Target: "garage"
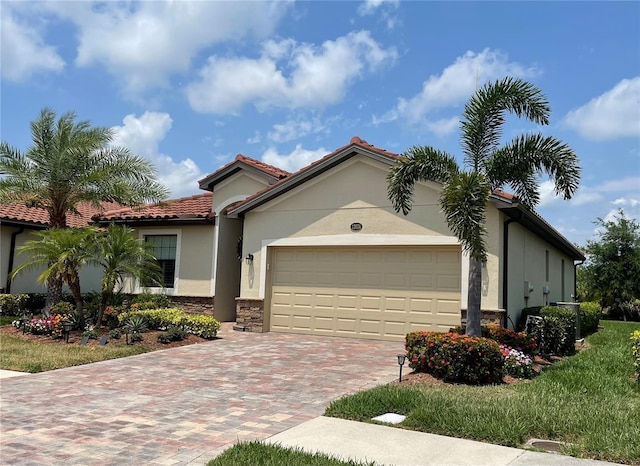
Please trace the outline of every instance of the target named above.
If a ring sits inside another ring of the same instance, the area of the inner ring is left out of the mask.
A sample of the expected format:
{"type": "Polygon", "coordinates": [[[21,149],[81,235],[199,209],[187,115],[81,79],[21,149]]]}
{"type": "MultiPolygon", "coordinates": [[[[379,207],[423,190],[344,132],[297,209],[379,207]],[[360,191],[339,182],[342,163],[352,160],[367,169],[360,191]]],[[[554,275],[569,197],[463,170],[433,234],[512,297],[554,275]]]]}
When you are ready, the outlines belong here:
{"type": "Polygon", "coordinates": [[[279,247],[271,249],[271,288],[269,294],[269,327],[270,331],[402,341],[407,332],[419,330],[443,331],[460,324],[461,268],[461,252],[459,246],[351,247],[279,247]]]}

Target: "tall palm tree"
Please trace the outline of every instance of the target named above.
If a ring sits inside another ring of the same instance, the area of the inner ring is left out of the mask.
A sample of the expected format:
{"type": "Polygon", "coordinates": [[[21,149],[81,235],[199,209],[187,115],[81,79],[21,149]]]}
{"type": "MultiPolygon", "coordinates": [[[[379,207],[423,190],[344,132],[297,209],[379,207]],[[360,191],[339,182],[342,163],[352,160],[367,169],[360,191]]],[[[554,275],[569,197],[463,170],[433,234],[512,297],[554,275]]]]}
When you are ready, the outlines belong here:
{"type": "Polygon", "coordinates": [[[569,200],[576,191],[580,180],[580,169],[577,156],[567,145],[555,138],[537,133],[526,133],[501,146],[502,131],[506,111],[541,125],[547,125],[549,121],[550,107],[541,90],[523,80],[508,77],[481,87],[465,106],[461,126],[461,139],[466,171],[460,168],[453,156],[428,146],[410,148],[390,171],[388,178],[388,194],[396,211],[407,215],[411,209],[415,183],[419,181],[435,181],[442,184],[440,205],[449,227],[469,256],[469,289],[467,299],[467,334],[480,337],[481,297],[481,263],[487,256],[485,237],[486,210],[492,190],[509,187],[524,206],[533,209],[539,201],[538,176],[545,172],[554,183],[556,193],[569,200]]]}
{"type": "MultiPolygon", "coordinates": [[[[89,202],[99,208],[100,202],[109,201],[131,206],[146,202],[155,202],[166,198],[168,193],[166,188],[157,181],[155,167],[147,160],[133,154],[126,148],[109,146],[114,136],[109,128],[91,126],[89,121],[76,121],[76,115],[72,112],[66,113],[56,120],[56,114],[52,109],[44,108],[37,119],[31,122],[32,146],[23,153],[4,141],[0,142],[0,176],[0,202],[22,202],[29,206],[41,207],[49,211],[49,229],[63,228],[67,226],[67,214],[76,212],[79,202],[89,202]]],[[[47,309],[60,299],[61,284],[52,274],[48,286],[47,309]]]]}
{"type": "Polygon", "coordinates": [[[97,231],[93,228],[66,228],[62,229],[47,230],[33,233],[41,239],[27,242],[17,250],[19,254],[29,254],[31,258],[12,272],[12,278],[24,271],[44,267],[44,271],[37,278],[38,282],[49,282],[53,279],[68,285],[75,301],[80,327],[84,329],[83,306],[79,273],[82,267],[93,260],[91,251],[97,231]]]}
{"type": "Polygon", "coordinates": [[[162,280],[161,270],[154,255],[150,252],[150,245],[141,240],[134,237],[132,228],[124,226],[118,226],[110,224],[104,232],[99,232],[93,252],[93,262],[103,267],[103,276],[101,282],[101,304],[96,321],[99,325],[106,306],[113,295],[114,291],[121,288],[125,277],[130,277],[139,280],[143,283],[155,283],[160,284],[162,280]]]}

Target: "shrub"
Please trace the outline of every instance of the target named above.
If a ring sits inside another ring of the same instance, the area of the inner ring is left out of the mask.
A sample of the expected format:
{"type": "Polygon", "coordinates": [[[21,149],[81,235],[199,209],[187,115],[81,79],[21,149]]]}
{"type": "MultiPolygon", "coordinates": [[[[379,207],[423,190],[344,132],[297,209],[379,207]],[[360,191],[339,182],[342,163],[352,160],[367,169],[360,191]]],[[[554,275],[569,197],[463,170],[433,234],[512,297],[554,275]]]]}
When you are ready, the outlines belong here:
{"type": "Polygon", "coordinates": [[[506,345],[501,344],[500,349],[503,356],[504,366],[504,374],[517,378],[523,378],[528,379],[532,378],[536,375],[536,371],[533,368],[533,362],[530,357],[523,352],[506,345]]]}
{"type": "Polygon", "coordinates": [[[35,317],[26,323],[25,330],[28,333],[36,335],[49,335],[53,338],[62,338],[62,324],[65,316],[60,315],[52,315],[52,316],[41,318],[35,317]]]}
{"type": "Polygon", "coordinates": [[[145,316],[139,315],[132,315],[126,319],[124,327],[130,333],[140,333],[144,332],[148,330],[148,322],[145,316]]]}
{"type": "Polygon", "coordinates": [[[158,335],[157,340],[161,343],[165,344],[169,343],[173,341],[181,341],[185,339],[188,334],[183,330],[176,326],[172,326],[164,333],[158,335]]]}
{"type": "Polygon", "coordinates": [[[533,306],[531,307],[523,308],[520,317],[517,328],[518,331],[526,331],[526,322],[528,316],[540,316],[540,312],[543,306],[533,306]]]}
{"type": "Polygon", "coordinates": [[[83,337],[87,337],[90,339],[97,339],[99,335],[98,334],[97,330],[92,325],[88,325],[85,329],[82,334],[83,337]]]}
{"type": "Polygon", "coordinates": [[[595,332],[598,327],[601,314],[601,308],[599,303],[593,302],[584,302],[580,304],[580,323],[581,333],[584,335],[595,332]]]}
{"type": "Polygon", "coordinates": [[[540,353],[560,356],[571,355],[575,353],[576,314],[572,309],[562,307],[546,306],[541,309],[541,319],[531,324],[527,331],[536,339],[540,353]]]}
{"type": "MultiPolygon", "coordinates": [[[[482,337],[489,338],[499,343],[516,349],[526,354],[531,355],[535,354],[537,346],[535,338],[529,335],[525,332],[519,332],[499,326],[499,325],[492,324],[485,326],[481,326],[481,331],[482,337]]],[[[461,334],[465,333],[465,326],[459,326],[449,330],[452,332],[461,334]]]]}
{"type": "Polygon", "coordinates": [[[50,312],[51,315],[68,315],[74,313],[74,306],[66,301],[61,301],[51,307],[50,312]]]}
{"type": "Polygon", "coordinates": [[[165,329],[171,326],[177,326],[182,328],[188,332],[206,339],[211,339],[215,337],[220,327],[220,323],[214,318],[209,316],[188,314],[178,309],[174,308],[170,309],[133,310],[120,314],[119,318],[120,322],[124,322],[132,316],[143,316],[148,322],[151,329],[165,329]]]}
{"type": "Polygon", "coordinates": [[[34,314],[40,312],[45,307],[46,301],[46,293],[30,293],[24,305],[26,309],[30,314],[34,314]]]}
{"type": "Polygon", "coordinates": [[[137,342],[143,341],[143,337],[141,333],[137,332],[133,332],[130,337],[130,340],[132,343],[137,342]]]}
{"type": "Polygon", "coordinates": [[[449,381],[457,381],[472,384],[496,383],[501,381],[503,376],[503,359],[498,343],[488,338],[476,338],[456,333],[414,332],[407,334],[405,346],[411,367],[418,371],[427,372],[438,378],[449,381]]]}
{"type": "MultiPolygon", "coordinates": [[[[143,304],[150,307],[145,307],[142,309],[164,308],[169,308],[174,307],[169,297],[165,294],[143,293],[134,296],[131,301],[132,307],[136,304],[143,304]],[[150,305],[147,303],[153,303],[150,305]]],[[[141,308],[137,309],[140,310],[141,308]]]]}
{"type": "Polygon", "coordinates": [[[640,300],[636,299],[637,300],[623,302],[617,307],[617,311],[622,319],[626,321],[640,321],[640,300]]]}
{"type": "Polygon", "coordinates": [[[0,315],[7,315],[14,316],[19,315],[24,308],[28,298],[28,295],[24,294],[0,294],[0,315]]]}
{"type": "Polygon", "coordinates": [[[109,337],[113,339],[120,339],[122,335],[121,334],[120,330],[116,329],[112,329],[109,333],[109,337]]]}
{"type": "Polygon", "coordinates": [[[635,368],[637,376],[637,382],[640,383],[640,330],[636,330],[631,334],[632,348],[632,352],[634,359],[635,368]]]}

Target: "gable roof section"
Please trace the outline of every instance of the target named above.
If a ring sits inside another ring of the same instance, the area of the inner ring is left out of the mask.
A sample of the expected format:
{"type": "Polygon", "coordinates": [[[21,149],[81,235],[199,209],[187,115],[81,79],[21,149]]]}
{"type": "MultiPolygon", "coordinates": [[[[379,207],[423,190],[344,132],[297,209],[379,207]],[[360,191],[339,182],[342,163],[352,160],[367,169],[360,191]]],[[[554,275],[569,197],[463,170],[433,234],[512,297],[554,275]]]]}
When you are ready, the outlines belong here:
{"type": "Polygon", "coordinates": [[[249,197],[232,208],[228,210],[228,216],[236,217],[257,207],[323,173],[356,155],[364,155],[392,166],[399,158],[398,155],[372,145],[356,136],[351,139],[349,144],[341,147],[336,150],[285,178],[249,197]]]}
{"type": "MultiPolygon", "coordinates": [[[[34,228],[47,228],[49,224],[49,214],[46,209],[38,207],[29,207],[22,203],[9,203],[5,204],[0,204],[0,222],[18,226],[28,226],[34,228]]],[[[92,203],[83,202],[78,205],[78,214],[71,213],[67,215],[67,224],[71,227],[81,227],[89,225],[92,217],[105,211],[119,207],[119,204],[110,202],[103,202],[98,209],[92,203]]]]}
{"type": "Polygon", "coordinates": [[[97,224],[116,223],[135,225],[151,223],[157,224],[164,223],[179,223],[183,224],[198,223],[213,223],[215,216],[212,205],[213,193],[207,193],[169,200],[164,202],[149,204],[131,208],[124,208],[108,211],[100,215],[96,215],[92,218],[97,224]]]}
{"type": "Polygon", "coordinates": [[[244,169],[263,177],[267,178],[270,184],[287,177],[291,174],[286,171],[258,160],[239,154],[238,154],[234,160],[203,179],[199,180],[199,187],[204,190],[213,191],[213,187],[218,183],[238,172],[244,169]]]}

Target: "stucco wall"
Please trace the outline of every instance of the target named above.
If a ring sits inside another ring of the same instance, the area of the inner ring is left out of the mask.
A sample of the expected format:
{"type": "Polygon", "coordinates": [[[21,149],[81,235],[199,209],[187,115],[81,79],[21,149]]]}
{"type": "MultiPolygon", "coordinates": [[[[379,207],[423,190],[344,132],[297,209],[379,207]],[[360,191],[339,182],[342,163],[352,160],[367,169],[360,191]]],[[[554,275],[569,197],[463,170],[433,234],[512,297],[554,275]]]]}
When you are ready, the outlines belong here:
{"type": "Polygon", "coordinates": [[[240,171],[219,183],[214,186],[213,205],[214,211],[219,215],[221,210],[229,204],[243,199],[267,187],[268,183],[266,179],[255,174],[244,171],[240,171]]]}
{"type": "MultiPolygon", "coordinates": [[[[328,238],[322,242],[335,238],[335,244],[376,244],[376,238],[384,238],[387,244],[408,244],[403,241],[424,241],[416,244],[457,244],[457,239],[451,235],[440,212],[437,184],[417,184],[412,212],[407,216],[395,213],[387,196],[387,181],[388,166],[361,156],[357,156],[245,215],[244,232],[244,257],[248,253],[255,255],[252,266],[242,265],[241,298],[264,298],[264,283],[262,275],[267,269],[262,256],[269,241],[287,238],[303,240],[308,238],[313,246],[313,238],[328,238]],[[360,232],[351,232],[350,225],[355,222],[361,223],[363,227],[360,232]]],[[[490,274],[497,273],[498,262],[496,256],[499,240],[497,232],[490,234],[490,251],[492,256],[486,267],[490,274]]],[[[483,304],[497,306],[497,278],[489,277],[487,295],[483,304]]],[[[467,269],[467,261],[463,258],[462,270],[464,297],[467,269]]]]}
{"type": "MultiPolygon", "coordinates": [[[[38,269],[26,270],[18,275],[12,280],[11,287],[11,293],[41,293],[46,292],[46,285],[37,282],[37,277],[43,272],[43,267],[38,269]]],[[[0,272],[0,286],[6,287],[10,249],[11,234],[19,228],[0,226],[0,262],[2,269],[0,272]]],[[[98,267],[87,265],[81,269],[81,279],[80,283],[82,292],[96,291],[100,291],[100,282],[102,275],[102,270],[98,267]]],[[[29,256],[25,253],[19,254],[17,250],[28,241],[35,240],[39,240],[39,237],[34,235],[31,230],[27,230],[16,236],[16,250],[13,267],[14,269],[29,261],[29,256]]],[[[64,291],[69,291],[65,286],[64,291]]]]}
{"type": "Polygon", "coordinates": [[[508,307],[510,319],[516,324],[523,307],[539,306],[558,301],[573,301],[574,271],[573,260],[559,251],[554,247],[517,223],[511,223],[509,227],[508,240],[509,244],[508,263],[508,307]],[[534,289],[529,294],[529,299],[525,300],[525,281],[529,282],[534,289]],[[546,262],[547,250],[549,258],[549,276],[547,281],[546,270],[546,262]],[[564,291],[562,287],[562,263],[564,259],[564,291]],[[544,295],[543,288],[546,284],[549,288],[548,298],[544,295]]]}
{"type": "MultiPolygon", "coordinates": [[[[166,289],[167,294],[181,296],[212,296],[213,253],[214,239],[214,226],[210,224],[201,225],[176,226],[149,228],[137,228],[133,234],[142,239],[146,235],[178,234],[178,241],[176,255],[176,273],[177,287],[173,289],[166,289]]],[[[140,288],[133,287],[131,281],[127,281],[124,292],[142,292],[140,288]]],[[[160,289],[153,289],[149,291],[163,291],[160,289]]]]}

